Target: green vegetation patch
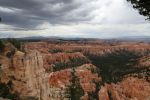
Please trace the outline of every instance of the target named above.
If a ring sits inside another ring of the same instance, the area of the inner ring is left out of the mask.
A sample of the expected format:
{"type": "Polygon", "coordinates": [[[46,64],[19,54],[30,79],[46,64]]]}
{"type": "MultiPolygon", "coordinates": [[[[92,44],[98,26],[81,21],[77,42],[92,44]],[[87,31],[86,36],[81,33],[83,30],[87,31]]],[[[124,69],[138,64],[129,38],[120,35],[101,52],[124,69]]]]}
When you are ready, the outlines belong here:
{"type": "Polygon", "coordinates": [[[90,62],[87,58],[83,57],[80,58],[80,57],[76,58],[71,58],[69,61],[65,62],[60,62],[54,63],[54,69],[52,70],[56,71],[63,70],[63,69],[75,67],[80,66],[84,64],[90,63],[90,62]]]}
{"type": "Polygon", "coordinates": [[[143,69],[135,67],[138,63],[138,59],[143,56],[143,54],[137,53],[122,49],[123,50],[117,50],[111,53],[110,53],[103,55],[90,55],[92,54],[86,55],[90,60],[91,60],[94,65],[98,67],[100,71],[99,72],[99,73],[102,77],[104,83],[109,83],[113,82],[115,83],[122,80],[123,76],[129,74],[134,73],[138,73],[143,69]]]}

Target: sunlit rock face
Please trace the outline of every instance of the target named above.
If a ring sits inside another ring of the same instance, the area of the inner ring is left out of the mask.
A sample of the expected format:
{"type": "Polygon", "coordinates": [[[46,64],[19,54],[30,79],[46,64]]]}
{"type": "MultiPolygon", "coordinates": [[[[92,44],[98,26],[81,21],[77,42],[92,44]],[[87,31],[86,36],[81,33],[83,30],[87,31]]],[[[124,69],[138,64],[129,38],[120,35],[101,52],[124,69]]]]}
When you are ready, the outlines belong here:
{"type": "Polygon", "coordinates": [[[50,97],[51,99],[49,100],[70,100],[70,94],[68,93],[67,92],[68,85],[69,87],[71,84],[71,69],[66,69],[64,70],[50,73],[49,75],[49,79],[50,89],[49,89],[51,93],[50,97]]]}
{"type": "Polygon", "coordinates": [[[25,75],[27,84],[27,88],[29,92],[29,95],[38,97],[39,99],[40,100],[48,100],[49,98],[49,93],[48,89],[49,89],[48,79],[48,75],[49,74],[45,73],[45,69],[43,67],[43,59],[41,54],[40,56],[40,53],[36,51],[29,51],[29,54],[27,51],[27,53],[24,60],[25,71],[25,75]]]}
{"type": "Polygon", "coordinates": [[[106,98],[106,100],[149,100],[150,98],[150,83],[145,80],[132,77],[128,78],[127,78],[122,81],[117,83],[118,84],[111,83],[113,84],[106,84],[103,86],[101,88],[99,92],[99,100],[104,100],[102,99],[106,98]]]}
{"type": "Polygon", "coordinates": [[[33,50],[35,51],[29,51],[25,53],[18,51],[17,50],[11,59],[7,59],[7,57],[3,57],[2,66],[1,64],[2,68],[4,65],[3,72],[1,80],[6,83],[10,80],[12,80],[13,84],[13,90],[11,91],[16,91],[18,92],[20,96],[20,100],[28,99],[32,98],[36,100],[49,100],[50,98],[50,96],[49,96],[51,92],[49,89],[49,82],[48,73],[46,73],[44,68],[43,65],[43,58],[41,54],[37,51],[33,50]]]}
{"type": "Polygon", "coordinates": [[[108,91],[106,87],[101,87],[101,88],[99,92],[99,100],[109,100],[109,98],[108,91]]]}
{"type": "MultiPolygon", "coordinates": [[[[91,64],[85,64],[81,66],[79,66],[76,70],[76,74],[79,78],[82,89],[83,87],[84,94],[83,98],[91,98],[90,96],[93,95],[98,95],[98,91],[95,90],[98,89],[96,85],[97,85],[97,84],[102,82],[101,76],[99,76],[97,70],[96,66],[95,66],[91,64]]],[[[93,99],[97,97],[95,96],[94,97],[93,99]]],[[[85,100],[87,99],[83,99],[85,100]]]]}

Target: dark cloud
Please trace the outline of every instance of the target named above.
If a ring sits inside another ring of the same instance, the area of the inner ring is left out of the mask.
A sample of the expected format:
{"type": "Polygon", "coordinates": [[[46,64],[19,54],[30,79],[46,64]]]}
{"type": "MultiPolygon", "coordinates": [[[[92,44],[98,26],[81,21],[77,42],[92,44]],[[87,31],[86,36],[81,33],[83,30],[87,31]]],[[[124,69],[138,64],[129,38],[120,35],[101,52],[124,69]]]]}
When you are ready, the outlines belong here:
{"type": "Polygon", "coordinates": [[[90,2],[92,2],[92,0],[0,0],[0,7],[5,9],[6,8],[11,10],[12,12],[7,11],[3,10],[5,11],[0,10],[0,16],[2,17],[2,21],[4,24],[11,25],[17,27],[25,28],[30,29],[36,28],[36,27],[44,22],[48,22],[51,24],[67,24],[76,23],[84,21],[88,21],[92,19],[92,17],[90,14],[93,9],[91,8],[93,7],[86,7],[86,3],[87,4],[90,2]]]}

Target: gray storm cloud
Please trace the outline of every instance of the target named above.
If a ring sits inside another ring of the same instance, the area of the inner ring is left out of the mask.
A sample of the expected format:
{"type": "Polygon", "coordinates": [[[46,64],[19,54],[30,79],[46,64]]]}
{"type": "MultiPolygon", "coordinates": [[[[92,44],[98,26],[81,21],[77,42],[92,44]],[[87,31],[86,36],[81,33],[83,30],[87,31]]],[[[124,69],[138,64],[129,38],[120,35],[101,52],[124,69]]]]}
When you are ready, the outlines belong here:
{"type": "Polygon", "coordinates": [[[86,7],[88,6],[85,6],[94,0],[0,0],[0,5],[1,9],[0,11],[0,15],[2,18],[3,25],[4,24],[11,25],[17,27],[27,28],[31,29],[36,27],[38,25],[43,23],[44,22],[48,22],[51,24],[66,24],[82,22],[91,20],[94,17],[90,15],[91,13],[94,9],[94,7],[86,7]]]}
{"type": "Polygon", "coordinates": [[[133,9],[131,5],[125,0],[0,0],[0,17],[2,18],[2,22],[0,22],[0,37],[20,37],[40,35],[43,36],[61,36],[72,37],[72,36],[79,37],[109,37],[124,36],[141,35],[141,36],[145,35],[149,36],[150,31],[149,29],[150,25],[147,21],[146,22],[144,17],[139,14],[137,10],[133,9]]]}

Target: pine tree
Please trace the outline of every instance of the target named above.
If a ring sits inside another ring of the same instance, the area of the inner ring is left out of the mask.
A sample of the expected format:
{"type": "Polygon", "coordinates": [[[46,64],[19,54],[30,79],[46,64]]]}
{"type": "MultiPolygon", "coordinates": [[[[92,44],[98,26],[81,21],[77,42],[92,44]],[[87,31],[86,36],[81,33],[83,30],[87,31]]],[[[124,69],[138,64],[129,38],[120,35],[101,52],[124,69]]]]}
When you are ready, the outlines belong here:
{"type": "Polygon", "coordinates": [[[84,92],[80,84],[79,79],[75,74],[75,68],[72,68],[72,73],[71,71],[72,77],[71,83],[72,81],[72,83],[70,87],[69,88],[70,95],[71,97],[70,96],[71,100],[81,100],[81,98],[84,94],[84,92]]]}
{"type": "Polygon", "coordinates": [[[149,21],[150,19],[150,1],[148,0],[126,0],[128,1],[132,4],[133,8],[137,9],[141,15],[146,16],[149,21]]]}
{"type": "Polygon", "coordinates": [[[3,50],[5,46],[2,40],[0,40],[0,52],[3,51],[3,50]]]}

